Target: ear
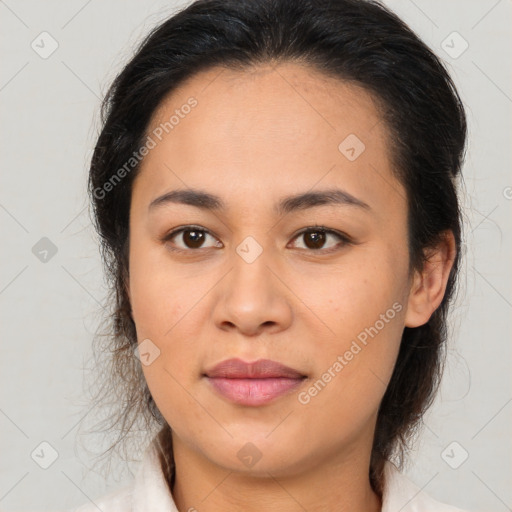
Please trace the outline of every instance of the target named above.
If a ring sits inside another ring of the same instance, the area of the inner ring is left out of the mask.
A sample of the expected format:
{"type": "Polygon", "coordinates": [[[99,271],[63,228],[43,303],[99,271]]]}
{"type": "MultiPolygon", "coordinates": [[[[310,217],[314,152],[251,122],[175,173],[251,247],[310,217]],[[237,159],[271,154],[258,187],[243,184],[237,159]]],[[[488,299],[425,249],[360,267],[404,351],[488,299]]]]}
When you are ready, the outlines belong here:
{"type": "Polygon", "coordinates": [[[442,233],[439,243],[434,247],[425,250],[425,261],[422,269],[415,271],[412,280],[405,319],[405,327],[417,327],[427,323],[433,313],[441,303],[444,296],[448,280],[456,255],[456,245],[453,232],[450,230],[442,233]]]}

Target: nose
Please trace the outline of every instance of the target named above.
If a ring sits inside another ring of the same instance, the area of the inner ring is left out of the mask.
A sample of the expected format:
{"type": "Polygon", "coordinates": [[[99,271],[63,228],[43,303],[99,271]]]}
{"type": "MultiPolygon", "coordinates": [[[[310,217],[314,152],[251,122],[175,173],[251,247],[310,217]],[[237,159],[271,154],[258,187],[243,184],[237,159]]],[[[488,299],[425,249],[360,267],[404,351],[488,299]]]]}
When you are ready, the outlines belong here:
{"type": "Polygon", "coordinates": [[[214,318],[215,325],[220,329],[226,331],[236,331],[246,336],[257,336],[264,332],[271,334],[287,329],[290,325],[293,317],[292,306],[292,294],[279,277],[279,269],[268,259],[264,251],[255,261],[247,262],[237,254],[233,254],[233,267],[217,289],[217,296],[215,301],[214,318]]]}

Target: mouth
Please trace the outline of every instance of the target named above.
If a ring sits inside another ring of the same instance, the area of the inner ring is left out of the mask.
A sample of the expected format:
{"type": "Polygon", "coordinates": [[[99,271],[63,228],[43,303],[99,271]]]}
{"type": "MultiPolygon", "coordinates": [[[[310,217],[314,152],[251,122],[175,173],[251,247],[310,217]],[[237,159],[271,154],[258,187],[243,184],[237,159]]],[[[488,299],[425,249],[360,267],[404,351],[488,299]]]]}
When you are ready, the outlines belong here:
{"type": "Polygon", "coordinates": [[[229,401],[240,405],[255,406],[263,405],[274,400],[278,397],[291,392],[301,385],[307,376],[294,369],[271,360],[263,359],[251,363],[247,363],[239,359],[230,359],[224,361],[205,372],[203,376],[211,386],[214,391],[229,401]]]}

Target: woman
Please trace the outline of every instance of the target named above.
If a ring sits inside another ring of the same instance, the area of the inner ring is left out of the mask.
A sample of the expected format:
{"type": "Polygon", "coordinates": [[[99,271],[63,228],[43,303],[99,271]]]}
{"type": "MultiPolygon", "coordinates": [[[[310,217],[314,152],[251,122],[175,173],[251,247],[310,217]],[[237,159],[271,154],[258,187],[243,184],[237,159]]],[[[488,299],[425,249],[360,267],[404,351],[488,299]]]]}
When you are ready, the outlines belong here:
{"type": "Polygon", "coordinates": [[[114,82],[104,101],[102,127],[90,167],[90,191],[105,261],[115,300],[112,347],[116,391],[122,398],[118,416],[113,416],[123,438],[143,418],[159,427],[132,485],[79,510],[125,511],[220,510],[395,512],[460,510],[437,502],[413,485],[398,470],[410,438],[433,399],[439,381],[448,307],[456,281],[461,241],[460,216],[456,188],[466,141],[466,121],[463,107],[451,79],[439,60],[398,17],[376,2],[358,0],[199,0],[164,22],[150,34],[114,82]]]}

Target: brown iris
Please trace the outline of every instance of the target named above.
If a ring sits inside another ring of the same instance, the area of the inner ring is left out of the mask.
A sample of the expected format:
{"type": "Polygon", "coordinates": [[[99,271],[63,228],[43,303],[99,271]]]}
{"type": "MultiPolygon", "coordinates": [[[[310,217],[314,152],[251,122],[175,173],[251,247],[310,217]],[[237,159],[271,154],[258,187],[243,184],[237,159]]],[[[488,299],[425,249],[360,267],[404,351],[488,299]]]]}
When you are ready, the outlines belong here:
{"type": "Polygon", "coordinates": [[[325,232],[321,231],[312,231],[310,232],[305,232],[303,235],[305,240],[305,244],[308,248],[313,249],[317,249],[322,248],[325,242],[326,236],[325,232]],[[308,238],[312,242],[308,244],[308,238]]]}
{"type": "Polygon", "coordinates": [[[183,232],[183,239],[186,245],[191,248],[199,248],[204,241],[205,233],[201,231],[195,230],[188,230],[183,232]]]}

